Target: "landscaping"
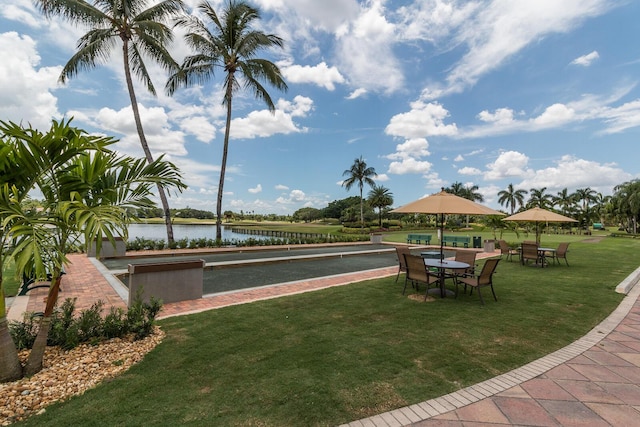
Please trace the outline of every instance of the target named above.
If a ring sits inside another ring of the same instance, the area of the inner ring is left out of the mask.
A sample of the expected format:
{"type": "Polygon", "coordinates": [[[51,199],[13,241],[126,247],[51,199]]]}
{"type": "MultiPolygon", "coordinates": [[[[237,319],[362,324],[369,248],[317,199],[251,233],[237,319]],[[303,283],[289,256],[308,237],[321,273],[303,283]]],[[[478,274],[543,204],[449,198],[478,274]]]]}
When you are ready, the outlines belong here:
{"type": "MultiPolygon", "coordinates": [[[[634,239],[605,238],[601,240],[576,236],[570,245],[569,267],[561,265],[543,270],[504,260],[499,264],[495,282],[498,303],[490,300],[483,307],[474,293],[425,303],[402,296],[402,279],[397,283],[393,277],[163,320],[158,322],[166,335],[162,343],[124,374],[66,402],[49,407],[44,414],[28,419],[23,425],[271,425],[275,426],[336,425],[442,395],[510,370],[560,348],[579,338],[602,320],[621,302],[623,296],[615,292],[616,285],[638,267],[639,242],[634,239]]],[[[567,236],[544,236],[545,245],[556,240],[567,236]]]]}

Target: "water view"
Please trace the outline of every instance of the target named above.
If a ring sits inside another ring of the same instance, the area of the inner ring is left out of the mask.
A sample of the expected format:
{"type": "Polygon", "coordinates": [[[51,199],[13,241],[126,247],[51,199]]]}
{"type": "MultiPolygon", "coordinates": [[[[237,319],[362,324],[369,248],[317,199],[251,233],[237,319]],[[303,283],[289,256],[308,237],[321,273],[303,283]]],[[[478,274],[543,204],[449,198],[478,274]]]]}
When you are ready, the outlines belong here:
{"type": "MultiPolygon", "coordinates": [[[[216,235],[216,228],[215,224],[174,224],[173,227],[175,241],[186,238],[190,240],[202,238],[215,239],[216,235]]],[[[166,242],[166,228],[164,224],[132,224],[128,227],[129,235],[129,240],[134,240],[135,238],[154,239],[164,239],[166,242]]],[[[258,240],[268,238],[264,236],[243,234],[232,232],[230,228],[222,227],[222,239],[232,241],[232,240],[241,241],[251,238],[258,240]]]]}

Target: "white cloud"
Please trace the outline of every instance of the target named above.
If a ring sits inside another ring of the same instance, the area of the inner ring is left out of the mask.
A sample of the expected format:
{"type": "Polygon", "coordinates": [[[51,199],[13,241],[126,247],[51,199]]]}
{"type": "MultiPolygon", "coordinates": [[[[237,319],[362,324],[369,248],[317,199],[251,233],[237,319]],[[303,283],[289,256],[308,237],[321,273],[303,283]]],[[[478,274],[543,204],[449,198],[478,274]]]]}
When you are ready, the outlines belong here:
{"type": "Polygon", "coordinates": [[[557,161],[555,166],[553,166],[538,170],[529,177],[522,181],[519,187],[524,188],[538,188],[547,187],[547,191],[556,191],[566,188],[580,188],[589,187],[605,194],[609,192],[613,186],[629,180],[632,178],[631,174],[625,172],[614,164],[601,164],[597,162],[578,158],[571,155],[564,155],[557,161]]]}
{"type": "Polygon", "coordinates": [[[375,179],[375,180],[381,182],[385,182],[390,180],[389,176],[387,174],[382,173],[377,175],[375,179]]]}
{"type": "Polygon", "coordinates": [[[262,188],[261,184],[259,184],[254,188],[250,188],[249,187],[248,192],[252,194],[256,194],[262,192],[262,188]]]}
{"type": "Polygon", "coordinates": [[[273,114],[267,110],[252,111],[245,117],[232,120],[230,133],[232,138],[237,139],[250,139],[258,137],[266,137],[278,134],[285,134],[307,132],[306,128],[297,126],[292,119],[295,117],[304,117],[311,111],[313,104],[312,99],[301,96],[296,96],[293,102],[282,100],[277,102],[277,108],[273,114]]]}
{"type": "Polygon", "coordinates": [[[285,65],[280,66],[283,75],[288,82],[295,83],[312,83],[331,91],[335,90],[335,84],[342,84],[346,81],[335,66],[329,67],[324,61],[315,66],[285,65]]]}
{"type": "Polygon", "coordinates": [[[363,88],[358,88],[349,94],[349,95],[345,98],[350,100],[360,98],[358,97],[364,96],[367,92],[367,90],[363,88]]]}
{"type": "Polygon", "coordinates": [[[285,191],[290,190],[288,189],[290,188],[285,185],[279,184],[275,186],[275,189],[279,191],[285,191]]]}
{"type": "Polygon", "coordinates": [[[586,67],[590,66],[593,62],[599,58],[599,55],[597,51],[592,51],[592,52],[586,55],[581,56],[575,59],[571,62],[571,64],[576,65],[578,65],[586,67]]]}
{"type": "Polygon", "coordinates": [[[398,161],[390,163],[388,171],[389,173],[401,175],[408,174],[425,174],[431,170],[432,164],[427,161],[420,161],[412,158],[408,158],[398,162],[398,161]]]}
{"type": "Polygon", "coordinates": [[[398,159],[417,158],[425,157],[430,155],[430,152],[428,150],[429,145],[427,140],[424,138],[416,138],[407,140],[403,143],[396,145],[396,152],[386,156],[385,157],[392,160],[398,159]]]}
{"type": "Polygon", "coordinates": [[[562,124],[570,122],[575,118],[576,114],[575,110],[563,104],[557,103],[547,108],[541,115],[533,119],[533,123],[546,127],[555,127],[562,124]]]}
{"type": "Polygon", "coordinates": [[[390,93],[402,88],[404,81],[404,74],[400,64],[395,55],[393,49],[396,28],[394,24],[388,21],[382,0],[372,0],[365,5],[357,18],[352,20],[337,33],[336,57],[339,62],[339,67],[348,77],[349,82],[356,87],[374,91],[380,91],[390,93]],[[373,58],[385,58],[381,61],[371,60],[373,58]]]}
{"type": "Polygon", "coordinates": [[[476,175],[480,175],[483,173],[480,169],[472,167],[464,167],[459,169],[458,168],[458,173],[462,175],[467,175],[471,176],[476,175]]]}
{"type": "Polygon", "coordinates": [[[464,55],[446,78],[446,87],[434,86],[423,91],[423,99],[434,99],[445,94],[460,92],[467,87],[474,85],[480,77],[499,67],[509,58],[531,44],[550,34],[567,32],[578,26],[586,19],[606,12],[612,5],[604,0],[542,0],[523,2],[516,2],[509,0],[494,0],[487,3],[476,2],[476,6],[463,6],[465,13],[458,14],[465,19],[455,21],[455,34],[449,35],[447,30],[441,32],[443,37],[448,37],[453,40],[451,44],[468,46],[468,52],[464,55]]]}
{"type": "Polygon", "coordinates": [[[513,151],[508,151],[500,154],[496,160],[491,164],[487,165],[487,171],[484,176],[484,180],[497,180],[505,178],[522,177],[528,173],[528,164],[529,158],[524,154],[513,151]]]}
{"type": "Polygon", "coordinates": [[[462,155],[458,155],[458,157],[457,155],[455,159],[454,157],[454,162],[459,162],[464,161],[464,157],[462,155]]]}
{"type": "Polygon", "coordinates": [[[186,133],[194,135],[199,141],[207,143],[214,139],[216,135],[216,128],[205,116],[191,116],[181,120],[179,125],[181,129],[186,133]]]}
{"type": "Polygon", "coordinates": [[[392,117],[389,123],[385,129],[386,134],[408,138],[421,138],[434,135],[439,135],[452,136],[457,134],[457,126],[454,124],[448,125],[444,124],[444,119],[448,117],[449,113],[443,106],[438,103],[426,103],[419,101],[411,103],[411,109],[409,112],[398,114],[392,117]]]}
{"type": "Polygon", "coordinates": [[[478,119],[482,121],[502,125],[509,124],[514,121],[514,117],[513,110],[506,108],[501,108],[492,113],[485,110],[478,114],[478,119]]]}
{"type": "Polygon", "coordinates": [[[57,100],[53,93],[58,88],[57,80],[62,68],[58,66],[52,67],[39,67],[41,60],[35,41],[28,36],[22,36],[14,32],[0,33],[0,55],[3,59],[0,64],[0,116],[3,120],[21,123],[25,126],[31,125],[36,128],[49,128],[53,117],[60,119],[63,115],[58,111],[57,100]]]}

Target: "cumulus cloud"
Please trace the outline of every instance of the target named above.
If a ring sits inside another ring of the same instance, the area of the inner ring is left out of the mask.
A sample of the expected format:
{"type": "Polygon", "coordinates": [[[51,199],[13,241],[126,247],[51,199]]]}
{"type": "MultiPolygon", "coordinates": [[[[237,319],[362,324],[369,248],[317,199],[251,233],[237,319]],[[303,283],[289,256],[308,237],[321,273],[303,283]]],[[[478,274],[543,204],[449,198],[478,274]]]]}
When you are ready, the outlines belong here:
{"type": "Polygon", "coordinates": [[[315,66],[287,65],[281,66],[281,70],[283,75],[288,82],[295,83],[312,83],[331,91],[335,90],[335,84],[342,84],[346,81],[344,78],[335,66],[329,67],[324,61],[315,66]]]}
{"type": "Polygon", "coordinates": [[[581,56],[575,59],[570,63],[573,65],[578,65],[586,67],[590,66],[593,62],[599,58],[599,55],[597,51],[592,51],[592,52],[586,55],[581,56]]]}
{"type": "Polygon", "coordinates": [[[345,98],[350,100],[360,98],[358,97],[364,96],[367,92],[367,90],[363,88],[358,88],[349,94],[349,95],[345,98]]]}
{"type": "Polygon", "coordinates": [[[463,167],[459,169],[458,168],[458,173],[462,175],[471,175],[469,176],[476,175],[480,175],[483,173],[480,169],[472,167],[463,167]]]}
{"type": "Polygon", "coordinates": [[[279,191],[285,191],[289,190],[289,187],[285,185],[279,184],[274,187],[274,188],[279,191]]]}
{"type": "Polygon", "coordinates": [[[411,102],[411,110],[405,113],[401,113],[393,116],[385,129],[385,133],[393,136],[397,136],[407,138],[420,138],[430,136],[439,135],[452,136],[458,133],[456,124],[447,125],[443,122],[450,114],[443,106],[438,103],[425,103],[421,101],[411,102]]]}
{"type": "Polygon", "coordinates": [[[514,114],[512,109],[506,108],[501,108],[492,113],[486,110],[484,110],[478,114],[478,119],[484,122],[492,123],[501,125],[513,123],[514,119],[514,114]]]}
{"type": "Polygon", "coordinates": [[[431,155],[427,148],[429,147],[428,142],[425,138],[416,138],[407,140],[403,143],[396,145],[396,152],[388,155],[385,157],[392,160],[397,159],[418,158],[425,157],[431,155]]]}
{"type": "Polygon", "coordinates": [[[625,172],[614,163],[604,164],[593,161],[578,158],[571,155],[563,155],[553,166],[537,170],[527,178],[520,183],[519,187],[526,188],[536,188],[547,187],[548,191],[559,190],[565,188],[580,188],[589,187],[598,191],[607,192],[614,186],[631,179],[631,174],[625,172]]]}
{"type": "Polygon", "coordinates": [[[297,126],[293,119],[295,117],[302,117],[306,116],[313,106],[313,102],[310,98],[301,96],[296,96],[292,102],[284,100],[278,101],[274,114],[267,110],[258,110],[250,112],[246,117],[234,119],[232,120],[230,133],[232,138],[237,139],[250,139],[258,137],[266,137],[278,134],[285,134],[307,132],[306,128],[297,126]]]}
{"type": "Polygon", "coordinates": [[[254,188],[250,188],[249,187],[248,192],[252,194],[256,194],[262,192],[262,188],[261,184],[259,184],[254,188]]]}
{"type": "Polygon", "coordinates": [[[37,50],[36,42],[28,36],[22,36],[14,32],[0,33],[0,55],[3,59],[0,64],[0,117],[26,126],[30,124],[37,129],[49,128],[52,118],[61,118],[61,114],[58,110],[56,96],[52,93],[58,88],[57,79],[63,67],[58,66],[52,67],[40,67],[41,58],[37,50]]]}
{"type": "Polygon", "coordinates": [[[186,133],[194,135],[199,141],[207,143],[214,139],[216,135],[216,127],[211,123],[209,119],[203,116],[189,116],[179,122],[180,129],[186,133]]]}
{"type": "Polygon", "coordinates": [[[529,159],[525,154],[514,151],[508,151],[500,154],[496,160],[492,163],[487,165],[487,170],[484,175],[484,179],[489,180],[497,180],[505,178],[522,177],[528,173],[528,165],[529,159]]]}
{"type": "Polygon", "coordinates": [[[399,175],[410,174],[424,174],[430,171],[432,166],[430,162],[426,161],[422,161],[411,158],[407,158],[400,161],[395,161],[390,163],[388,171],[390,173],[399,175]]]}

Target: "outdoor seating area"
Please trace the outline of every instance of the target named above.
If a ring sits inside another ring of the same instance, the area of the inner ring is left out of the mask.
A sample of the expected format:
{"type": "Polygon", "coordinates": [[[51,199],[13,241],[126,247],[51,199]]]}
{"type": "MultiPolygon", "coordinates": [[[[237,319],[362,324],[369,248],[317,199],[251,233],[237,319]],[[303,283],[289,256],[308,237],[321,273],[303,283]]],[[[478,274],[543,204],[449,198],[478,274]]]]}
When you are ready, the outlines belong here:
{"type": "Polygon", "coordinates": [[[539,246],[535,241],[524,241],[517,250],[522,265],[527,265],[530,261],[534,261],[534,264],[542,268],[551,264],[560,264],[560,259],[563,259],[568,267],[567,255],[569,243],[565,242],[560,243],[557,248],[545,247],[539,246]]]}

